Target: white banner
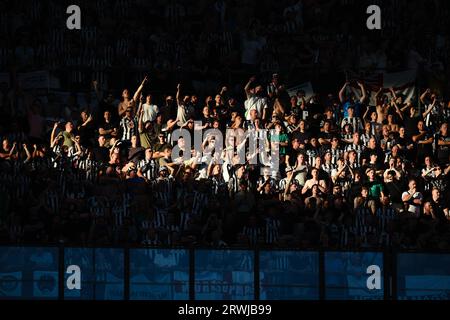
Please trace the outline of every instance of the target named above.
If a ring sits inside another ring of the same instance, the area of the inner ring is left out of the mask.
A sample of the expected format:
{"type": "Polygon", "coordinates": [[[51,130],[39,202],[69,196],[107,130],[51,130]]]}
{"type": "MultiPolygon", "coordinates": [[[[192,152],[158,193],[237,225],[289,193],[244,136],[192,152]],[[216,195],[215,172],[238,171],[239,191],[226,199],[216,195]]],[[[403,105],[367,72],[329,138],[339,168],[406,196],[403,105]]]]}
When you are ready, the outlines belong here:
{"type": "Polygon", "coordinates": [[[303,90],[305,93],[305,100],[309,100],[311,97],[315,95],[314,92],[311,82],[307,82],[290,88],[286,90],[291,97],[294,96],[295,96],[298,91],[303,90]]]}
{"type": "MultiPolygon", "coordinates": [[[[416,94],[415,82],[416,76],[416,70],[408,70],[408,71],[380,74],[375,74],[368,76],[364,76],[360,77],[356,76],[352,79],[363,82],[368,93],[369,97],[368,103],[372,106],[376,106],[376,92],[382,87],[383,89],[382,94],[386,95],[390,100],[392,96],[389,89],[392,87],[398,96],[400,93],[404,98],[404,102],[414,99],[416,94]]],[[[361,89],[353,82],[349,89],[353,92],[358,99],[361,97],[361,89]]]]}

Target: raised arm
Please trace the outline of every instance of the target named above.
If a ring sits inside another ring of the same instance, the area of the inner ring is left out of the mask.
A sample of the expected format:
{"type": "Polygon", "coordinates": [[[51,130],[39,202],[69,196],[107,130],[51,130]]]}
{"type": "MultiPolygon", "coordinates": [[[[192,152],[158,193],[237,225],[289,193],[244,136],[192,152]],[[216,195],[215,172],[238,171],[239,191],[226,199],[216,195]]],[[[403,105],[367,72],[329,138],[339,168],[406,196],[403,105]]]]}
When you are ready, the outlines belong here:
{"type": "Polygon", "coordinates": [[[138,115],[139,113],[138,122],[138,132],[141,133],[142,133],[144,129],[143,116],[144,111],[141,107],[139,111],[138,115]]]}
{"type": "Polygon", "coordinates": [[[403,119],[403,115],[396,102],[394,98],[393,103],[393,104],[396,110],[396,112],[402,121],[403,119]]]}
{"type": "Polygon", "coordinates": [[[398,98],[395,91],[393,87],[390,87],[389,89],[391,93],[394,100],[396,100],[398,98]]]}
{"type": "Polygon", "coordinates": [[[91,113],[88,118],[87,118],[85,122],[84,122],[79,126],[78,127],[79,130],[80,128],[85,126],[93,120],[91,113]]]}
{"type": "Polygon", "coordinates": [[[181,85],[179,82],[177,86],[176,100],[178,105],[181,105],[181,101],[182,103],[180,93],[181,85]]]}
{"type": "Polygon", "coordinates": [[[425,104],[425,99],[427,95],[431,93],[431,89],[428,88],[420,97],[419,99],[421,103],[425,104]]]}
{"type": "Polygon", "coordinates": [[[370,122],[370,120],[367,120],[367,115],[369,111],[370,108],[367,106],[365,113],[363,115],[362,120],[365,122],[363,123],[370,122]]]}
{"type": "Polygon", "coordinates": [[[59,122],[55,122],[51,133],[50,142],[50,147],[52,148],[54,146],[55,140],[55,133],[57,128],[59,124],[59,122]]]}
{"type": "Polygon", "coordinates": [[[357,83],[360,88],[360,89],[362,93],[362,95],[360,99],[360,103],[364,103],[367,98],[367,94],[363,83],[358,81],[357,83]]]}
{"type": "Polygon", "coordinates": [[[133,97],[133,99],[135,102],[135,103],[137,102],[142,91],[144,86],[148,79],[148,78],[149,77],[145,76],[144,80],[143,80],[138,88],[135,93],[133,97]]]}
{"type": "Polygon", "coordinates": [[[432,110],[436,105],[436,98],[434,98],[432,103],[424,113],[422,115],[424,119],[432,110]]]}
{"type": "Polygon", "coordinates": [[[251,84],[255,81],[255,77],[253,77],[255,76],[251,77],[247,83],[244,88],[245,94],[246,92],[247,99],[249,98],[251,94],[250,89],[251,84]]]}
{"type": "Polygon", "coordinates": [[[25,161],[24,162],[24,163],[28,163],[31,159],[32,157],[30,151],[28,149],[26,144],[25,143],[22,145],[27,157],[25,161]]]}
{"type": "Polygon", "coordinates": [[[351,82],[346,82],[339,92],[339,98],[341,103],[343,103],[345,100],[345,91],[347,87],[350,83],[351,82]]]}

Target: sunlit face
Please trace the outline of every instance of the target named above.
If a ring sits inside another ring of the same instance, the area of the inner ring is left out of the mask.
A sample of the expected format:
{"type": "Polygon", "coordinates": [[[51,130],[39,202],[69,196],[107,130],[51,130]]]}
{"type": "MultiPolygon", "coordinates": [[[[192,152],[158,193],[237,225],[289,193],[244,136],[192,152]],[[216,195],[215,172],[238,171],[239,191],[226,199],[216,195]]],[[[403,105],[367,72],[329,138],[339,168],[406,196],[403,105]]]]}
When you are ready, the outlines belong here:
{"type": "Polygon", "coordinates": [[[220,165],[216,164],[213,169],[213,175],[217,175],[220,174],[220,169],[221,169],[220,165]]]}
{"type": "Polygon", "coordinates": [[[153,154],[152,150],[150,149],[146,149],[145,153],[145,157],[148,161],[149,160],[152,158],[153,154]]]}
{"type": "Polygon", "coordinates": [[[411,180],[408,185],[409,188],[411,189],[416,188],[416,182],[413,180],[411,180]]]}
{"type": "Polygon", "coordinates": [[[322,165],[322,161],[321,157],[316,157],[315,162],[317,167],[320,167],[322,165]]]}
{"type": "Polygon", "coordinates": [[[399,130],[399,134],[403,136],[405,133],[405,128],[403,127],[402,126],[399,130]]]}
{"type": "Polygon", "coordinates": [[[361,192],[362,197],[366,198],[368,195],[368,190],[365,188],[363,188],[361,192]]]}
{"type": "Polygon", "coordinates": [[[335,147],[337,146],[339,142],[338,138],[333,138],[331,142],[332,142],[332,146],[335,147]]]}
{"type": "Polygon", "coordinates": [[[73,130],[73,123],[69,121],[69,122],[66,123],[65,127],[65,131],[70,132],[74,131],[73,130]]]}
{"type": "Polygon", "coordinates": [[[303,121],[300,121],[299,126],[300,129],[303,130],[305,129],[305,121],[301,120],[303,121]]]}
{"type": "Polygon", "coordinates": [[[377,114],[375,111],[371,113],[371,119],[372,121],[376,121],[377,119],[377,114]]]}
{"type": "Polygon", "coordinates": [[[423,131],[424,126],[423,121],[419,121],[419,123],[417,123],[417,128],[421,131],[423,131]]]}
{"type": "Polygon", "coordinates": [[[353,108],[349,108],[347,109],[348,113],[348,117],[350,117],[350,118],[354,116],[354,109],[353,108]]]}
{"type": "Polygon", "coordinates": [[[8,139],[4,139],[2,142],[2,146],[4,150],[8,150],[9,148],[9,143],[8,139]]]}
{"type": "Polygon", "coordinates": [[[111,119],[111,113],[109,111],[105,111],[104,114],[104,118],[107,122],[108,121],[111,119]]]}
{"type": "Polygon", "coordinates": [[[137,142],[137,136],[133,135],[131,138],[131,142],[132,144],[136,144],[137,142]]]}
{"type": "Polygon", "coordinates": [[[103,146],[105,144],[106,140],[104,136],[99,136],[98,141],[100,146],[103,146]]]}
{"type": "Polygon", "coordinates": [[[130,94],[128,89],[124,89],[122,93],[122,97],[125,98],[129,99],[130,98],[130,94]]]}

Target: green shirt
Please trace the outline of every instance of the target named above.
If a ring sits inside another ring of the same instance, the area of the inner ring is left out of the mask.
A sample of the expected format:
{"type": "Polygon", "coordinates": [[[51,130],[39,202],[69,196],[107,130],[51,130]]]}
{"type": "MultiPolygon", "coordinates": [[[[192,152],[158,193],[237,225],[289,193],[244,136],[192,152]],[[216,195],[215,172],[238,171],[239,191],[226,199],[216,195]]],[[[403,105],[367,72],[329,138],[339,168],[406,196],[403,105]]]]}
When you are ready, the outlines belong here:
{"type": "Polygon", "coordinates": [[[73,134],[66,131],[64,131],[58,135],[62,135],[64,139],[64,141],[63,145],[64,145],[70,148],[74,146],[74,143],[72,139],[74,138],[74,136],[73,134]]]}

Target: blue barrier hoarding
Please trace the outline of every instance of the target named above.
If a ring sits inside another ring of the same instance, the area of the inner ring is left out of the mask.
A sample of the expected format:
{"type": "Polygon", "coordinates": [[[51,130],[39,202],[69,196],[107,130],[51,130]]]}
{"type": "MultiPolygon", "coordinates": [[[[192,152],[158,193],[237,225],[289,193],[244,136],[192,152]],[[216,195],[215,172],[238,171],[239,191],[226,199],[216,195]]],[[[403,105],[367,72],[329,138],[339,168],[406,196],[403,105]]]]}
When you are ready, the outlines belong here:
{"type": "Polygon", "coordinates": [[[384,281],[383,254],[380,252],[326,252],[324,257],[325,271],[325,298],[328,300],[380,300],[384,298],[384,281]]]}
{"type": "Polygon", "coordinates": [[[285,251],[260,251],[260,300],[319,300],[319,254],[315,252],[285,251]]]}
{"type": "Polygon", "coordinates": [[[450,300],[450,254],[409,253],[403,253],[397,255],[397,298],[400,300],[450,300]]]}
{"type": "Polygon", "coordinates": [[[245,250],[197,250],[195,253],[195,300],[254,300],[254,252],[245,250]]]}
{"type": "Polygon", "coordinates": [[[58,299],[58,249],[47,247],[0,247],[0,299],[58,299]]]}
{"type": "Polygon", "coordinates": [[[189,250],[163,249],[130,249],[130,299],[135,300],[185,300],[189,299],[189,250]]]}
{"type": "Polygon", "coordinates": [[[64,253],[64,299],[69,300],[93,300],[95,295],[95,269],[94,265],[95,261],[94,254],[95,249],[89,248],[65,248],[64,253]],[[71,288],[73,287],[66,284],[72,280],[68,277],[72,277],[74,273],[72,271],[68,272],[67,271],[71,266],[75,266],[79,267],[80,275],[80,288],[71,288]]]}
{"type": "Polygon", "coordinates": [[[95,291],[95,300],[124,300],[124,249],[102,248],[97,248],[95,251],[95,270],[94,268],[96,282],[95,291]]]}

